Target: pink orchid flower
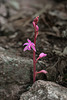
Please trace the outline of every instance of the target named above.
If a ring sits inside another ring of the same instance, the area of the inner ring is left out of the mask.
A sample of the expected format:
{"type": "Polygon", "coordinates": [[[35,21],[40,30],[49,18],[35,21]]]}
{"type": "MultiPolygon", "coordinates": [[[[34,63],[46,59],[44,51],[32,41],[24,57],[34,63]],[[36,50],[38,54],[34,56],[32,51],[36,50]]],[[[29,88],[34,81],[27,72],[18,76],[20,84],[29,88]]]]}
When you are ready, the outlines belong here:
{"type": "Polygon", "coordinates": [[[41,58],[46,56],[48,55],[44,53],[40,53],[39,58],[41,58]]]}
{"type": "Polygon", "coordinates": [[[48,72],[46,70],[42,70],[38,72],[36,72],[36,76],[38,73],[42,73],[46,74],[48,72]]]}
{"type": "Polygon", "coordinates": [[[27,45],[24,49],[24,51],[29,50],[31,50],[31,47],[36,53],[35,44],[28,39],[27,38],[28,43],[24,43],[23,46],[27,45]]]}
{"type": "Polygon", "coordinates": [[[40,53],[39,57],[37,58],[36,62],[36,64],[38,60],[43,57],[47,56],[48,55],[44,53],[40,53]]]}

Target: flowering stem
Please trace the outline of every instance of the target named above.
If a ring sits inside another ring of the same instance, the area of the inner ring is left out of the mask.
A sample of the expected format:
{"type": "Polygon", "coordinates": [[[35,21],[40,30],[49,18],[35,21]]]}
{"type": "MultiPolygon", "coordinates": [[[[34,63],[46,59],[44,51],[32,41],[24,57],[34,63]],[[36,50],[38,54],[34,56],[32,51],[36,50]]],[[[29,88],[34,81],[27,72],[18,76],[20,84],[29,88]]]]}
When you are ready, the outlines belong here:
{"type": "Polygon", "coordinates": [[[38,58],[36,60],[35,56],[36,48],[35,49],[36,45],[36,39],[38,35],[38,31],[39,29],[38,24],[37,26],[39,16],[35,18],[33,22],[33,26],[35,31],[34,39],[34,43],[32,42],[28,39],[27,40],[28,42],[23,44],[24,47],[26,44],[26,48],[25,46],[24,51],[29,50],[31,50],[32,47],[33,51],[33,82],[35,82],[36,76],[38,73],[42,73],[46,74],[48,72],[44,70],[42,70],[38,72],[36,72],[36,64],[39,59],[46,56],[48,54],[42,53],[44,52],[40,53],[40,54],[38,58]]]}
{"type": "Polygon", "coordinates": [[[39,56],[36,60],[36,64],[39,59],[39,56]]]}
{"type": "MultiPolygon", "coordinates": [[[[35,55],[35,51],[33,49],[33,69],[34,67],[33,72],[33,82],[35,82],[36,74],[36,62],[35,55]]],[[[34,42],[34,43],[36,47],[36,32],[35,30],[34,42]]]]}

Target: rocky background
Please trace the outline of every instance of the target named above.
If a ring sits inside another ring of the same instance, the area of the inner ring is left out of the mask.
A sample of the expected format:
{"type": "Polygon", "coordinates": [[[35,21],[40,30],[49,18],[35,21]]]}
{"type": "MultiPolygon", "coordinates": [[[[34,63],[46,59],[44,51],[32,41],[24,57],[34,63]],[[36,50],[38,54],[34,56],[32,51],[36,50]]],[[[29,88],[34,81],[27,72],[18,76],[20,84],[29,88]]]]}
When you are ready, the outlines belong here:
{"type": "Polygon", "coordinates": [[[67,0],[0,0],[0,100],[62,100],[67,100],[67,0]],[[36,82],[34,84],[33,81],[33,50],[24,52],[23,49],[24,49],[23,45],[27,40],[28,37],[32,42],[34,38],[34,31],[32,23],[33,19],[37,16],[39,16],[39,20],[38,24],[39,28],[39,32],[38,37],[36,43],[36,48],[37,50],[36,55],[36,59],[40,53],[43,52],[47,54],[47,57],[40,59],[37,64],[37,70],[45,69],[48,73],[46,75],[42,74],[38,74],[36,78],[36,82]]]}

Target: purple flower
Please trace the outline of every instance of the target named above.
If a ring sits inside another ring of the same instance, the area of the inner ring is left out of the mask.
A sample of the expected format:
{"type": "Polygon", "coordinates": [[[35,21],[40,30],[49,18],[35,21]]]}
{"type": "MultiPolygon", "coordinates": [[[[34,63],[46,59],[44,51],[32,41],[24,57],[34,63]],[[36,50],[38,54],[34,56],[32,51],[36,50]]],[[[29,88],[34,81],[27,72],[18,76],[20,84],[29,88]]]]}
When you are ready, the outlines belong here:
{"type": "Polygon", "coordinates": [[[33,27],[37,26],[36,25],[34,21],[33,22],[33,27]]]}
{"type": "Polygon", "coordinates": [[[46,56],[48,55],[44,53],[40,53],[39,58],[41,58],[46,56]]]}
{"type": "Polygon", "coordinates": [[[23,46],[26,45],[27,45],[24,49],[24,51],[29,50],[31,50],[31,47],[36,53],[35,44],[28,39],[27,38],[28,43],[24,43],[23,46]]]}
{"type": "Polygon", "coordinates": [[[36,72],[36,76],[38,73],[42,73],[46,74],[48,72],[46,70],[42,70],[38,72],[36,72]]]}
{"type": "Polygon", "coordinates": [[[38,24],[37,26],[33,20],[33,25],[36,31],[37,33],[39,29],[38,24]]]}
{"type": "Polygon", "coordinates": [[[39,28],[37,24],[36,27],[36,32],[38,32],[39,28]]]}
{"type": "Polygon", "coordinates": [[[35,24],[37,25],[39,17],[38,15],[34,20],[35,24]]]}
{"type": "Polygon", "coordinates": [[[36,59],[36,64],[38,60],[43,57],[47,56],[48,55],[44,53],[40,53],[39,57],[36,59]]]}

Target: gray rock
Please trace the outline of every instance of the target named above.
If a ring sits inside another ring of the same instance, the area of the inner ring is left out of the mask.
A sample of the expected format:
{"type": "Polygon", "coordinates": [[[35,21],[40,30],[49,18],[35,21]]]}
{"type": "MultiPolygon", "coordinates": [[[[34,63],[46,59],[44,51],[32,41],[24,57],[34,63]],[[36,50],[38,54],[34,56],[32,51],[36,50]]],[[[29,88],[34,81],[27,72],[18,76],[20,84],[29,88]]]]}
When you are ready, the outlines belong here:
{"type": "Polygon", "coordinates": [[[13,53],[9,52],[11,51],[1,50],[0,48],[0,100],[18,100],[18,95],[20,91],[22,92],[26,91],[26,89],[31,82],[32,73],[33,63],[32,59],[30,59],[23,57],[19,57],[15,55],[17,54],[13,53]]]}
{"type": "Polygon", "coordinates": [[[28,92],[23,93],[20,98],[20,100],[67,100],[67,88],[61,86],[55,83],[47,81],[43,81],[39,80],[40,81],[35,82],[28,92]]]}
{"type": "Polygon", "coordinates": [[[63,54],[67,55],[67,46],[66,46],[63,51],[63,54]]]}

